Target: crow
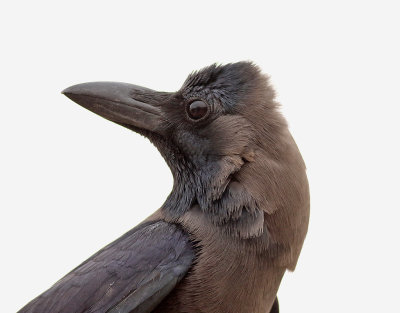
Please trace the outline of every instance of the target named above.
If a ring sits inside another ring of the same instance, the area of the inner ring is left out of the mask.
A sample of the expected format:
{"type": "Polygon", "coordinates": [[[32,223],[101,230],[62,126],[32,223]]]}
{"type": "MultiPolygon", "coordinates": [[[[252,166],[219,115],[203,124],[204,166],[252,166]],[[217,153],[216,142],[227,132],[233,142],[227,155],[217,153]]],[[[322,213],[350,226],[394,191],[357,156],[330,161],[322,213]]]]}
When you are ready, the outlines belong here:
{"type": "Polygon", "coordinates": [[[85,108],[111,121],[147,137],[159,150],[171,170],[174,180],[172,191],[162,206],[143,222],[89,258],[20,310],[20,313],[135,313],[143,312],[164,313],[174,312],[241,313],[280,312],[276,294],[285,270],[294,270],[307,232],[310,201],[305,164],[282,116],[268,77],[252,62],[238,62],[221,65],[211,65],[189,75],[178,92],[160,92],[126,83],[98,82],[78,84],[64,90],[63,94],[85,108]]]}

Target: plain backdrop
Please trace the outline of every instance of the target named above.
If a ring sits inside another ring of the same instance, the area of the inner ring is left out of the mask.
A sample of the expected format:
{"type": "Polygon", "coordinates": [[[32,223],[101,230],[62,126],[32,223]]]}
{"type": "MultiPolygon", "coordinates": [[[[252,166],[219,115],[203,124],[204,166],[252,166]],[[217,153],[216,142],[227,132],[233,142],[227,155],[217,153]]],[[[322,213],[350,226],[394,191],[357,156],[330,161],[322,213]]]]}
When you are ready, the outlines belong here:
{"type": "Polygon", "coordinates": [[[307,165],[311,191],[311,217],[309,231],[296,271],[285,275],[279,293],[282,312],[399,312],[399,218],[399,158],[399,69],[399,10],[395,1],[158,1],[3,1],[0,6],[0,106],[0,176],[1,312],[14,312],[96,251],[134,226],[160,206],[171,190],[172,175],[156,149],[143,137],[101,118],[75,104],[60,93],[64,88],[77,83],[102,80],[128,82],[158,90],[176,91],[190,72],[215,62],[225,63],[251,59],[270,76],[285,115],[307,165]]]}

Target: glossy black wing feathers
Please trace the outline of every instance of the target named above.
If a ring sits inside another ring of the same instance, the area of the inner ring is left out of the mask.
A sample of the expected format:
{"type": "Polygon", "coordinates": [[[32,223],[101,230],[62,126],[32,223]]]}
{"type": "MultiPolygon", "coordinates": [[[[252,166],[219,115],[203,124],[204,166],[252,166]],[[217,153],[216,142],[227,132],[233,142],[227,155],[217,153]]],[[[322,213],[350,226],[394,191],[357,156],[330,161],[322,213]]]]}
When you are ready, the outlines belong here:
{"type": "Polygon", "coordinates": [[[55,284],[48,290],[33,300],[17,313],[112,313],[151,312],[176,285],[189,269],[195,256],[193,248],[187,234],[176,225],[160,221],[140,224],[121,237],[98,252],[69,273],[55,284]]]}

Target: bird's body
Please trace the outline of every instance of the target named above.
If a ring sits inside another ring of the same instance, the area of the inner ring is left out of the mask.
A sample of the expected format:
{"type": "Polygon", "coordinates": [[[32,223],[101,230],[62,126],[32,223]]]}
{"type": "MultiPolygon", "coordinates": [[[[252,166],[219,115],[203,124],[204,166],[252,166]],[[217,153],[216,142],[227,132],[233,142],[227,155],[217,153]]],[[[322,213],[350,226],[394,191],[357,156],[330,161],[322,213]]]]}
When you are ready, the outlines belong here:
{"type": "Polygon", "coordinates": [[[209,313],[226,312],[236,313],[243,312],[269,312],[275,298],[282,276],[287,268],[271,263],[251,246],[242,245],[228,236],[221,238],[221,233],[211,225],[207,228],[198,228],[199,224],[206,221],[197,220],[202,213],[190,211],[184,219],[184,224],[191,225],[185,229],[192,234],[191,239],[197,242],[202,251],[196,259],[196,263],[174,291],[172,291],[154,312],[158,313],[165,312],[205,312],[209,313]],[[216,241],[216,237],[223,239],[216,241]]]}
{"type": "Polygon", "coordinates": [[[240,62],[223,66],[211,66],[189,76],[181,90],[175,93],[157,92],[133,85],[117,83],[92,83],[73,86],[63,92],[72,100],[112,121],[147,136],[159,150],[168,164],[174,177],[173,190],[163,206],[141,224],[90,258],[68,274],[51,288],[22,309],[19,313],[106,313],[131,313],[138,312],[169,313],[219,312],[236,313],[255,313],[278,312],[276,294],[286,268],[294,271],[307,230],[309,213],[309,195],[304,163],[284,120],[277,110],[274,94],[264,75],[252,63],[240,62]]]}

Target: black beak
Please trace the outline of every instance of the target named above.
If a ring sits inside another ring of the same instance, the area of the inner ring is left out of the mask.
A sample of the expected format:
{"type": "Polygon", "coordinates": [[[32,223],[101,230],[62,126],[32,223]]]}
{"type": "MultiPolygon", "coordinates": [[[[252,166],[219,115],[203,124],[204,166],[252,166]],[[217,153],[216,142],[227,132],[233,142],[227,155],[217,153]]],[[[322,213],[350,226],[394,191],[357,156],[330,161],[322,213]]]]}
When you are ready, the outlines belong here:
{"type": "Polygon", "coordinates": [[[164,120],[162,113],[156,102],[151,101],[140,101],[140,98],[145,99],[152,99],[153,93],[155,100],[157,92],[146,88],[126,83],[104,82],[93,82],[91,83],[85,83],[72,86],[62,91],[63,94],[78,104],[91,111],[109,120],[134,130],[144,130],[160,134],[161,136],[161,127],[164,120]]]}

